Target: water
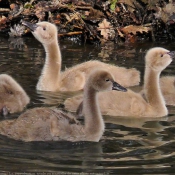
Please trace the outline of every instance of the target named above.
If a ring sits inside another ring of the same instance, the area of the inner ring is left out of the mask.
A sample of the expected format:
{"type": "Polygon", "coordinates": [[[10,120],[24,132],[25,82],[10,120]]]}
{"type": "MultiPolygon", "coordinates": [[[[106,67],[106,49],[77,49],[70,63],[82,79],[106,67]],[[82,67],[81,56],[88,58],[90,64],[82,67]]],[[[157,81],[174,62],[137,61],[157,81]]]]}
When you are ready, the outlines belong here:
{"type": "MultiPolygon", "coordinates": [[[[78,142],[74,143],[68,142],[37,142],[25,143],[20,141],[16,141],[0,135],[0,172],[15,172],[36,174],[40,172],[42,174],[50,172],[57,174],[109,174],[174,174],[175,170],[175,107],[168,107],[170,114],[160,119],[136,119],[119,117],[117,118],[104,116],[106,123],[106,129],[103,137],[99,143],[85,142],[78,142]]],[[[0,73],[7,73],[13,76],[23,87],[27,92],[31,98],[31,102],[27,108],[32,108],[38,106],[55,106],[62,108],[62,102],[68,97],[75,93],[45,93],[37,92],[35,87],[44,62],[44,51],[42,45],[33,38],[26,38],[14,40],[3,37],[0,37],[0,73]]],[[[109,49],[91,45],[82,45],[69,41],[60,41],[63,59],[63,69],[91,59],[96,59],[101,60],[107,63],[113,63],[121,66],[130,67],[134,67],[141,71],[141,76],[143,81],[144,63],[144,56],[147,49],[157,46],[161,46],[171,50],[175,50],[175,43],[143,43],[120,46],[110,45],[109,49]]],[[[175,62],[174,62],[162,72],[162,75],[174,75],[174,70],[175,62]]],[[[5,118],[16,118],[20,114],[12,114],[5,118]]],[[[0,120],[5,120],[1,116],[0,120]]]]}

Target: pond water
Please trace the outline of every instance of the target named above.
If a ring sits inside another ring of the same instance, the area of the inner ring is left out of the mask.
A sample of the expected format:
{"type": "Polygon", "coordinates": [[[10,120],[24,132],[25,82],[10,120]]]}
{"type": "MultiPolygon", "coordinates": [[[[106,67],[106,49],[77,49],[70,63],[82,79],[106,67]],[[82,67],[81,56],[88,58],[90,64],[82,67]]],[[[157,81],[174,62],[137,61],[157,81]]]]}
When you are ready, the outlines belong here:
{"type": "MultiPolygon", "coordinates": [[[[175,107],[169,106],[169,115],[165,117],[157,119],[137,119],[105,116],[106,128],[104,135],[99,143],[85,142],[78,142],[74,143],[68,142],[37,142],[25,143],[20,141],[16,141],[0,135],[0,172],[15,172],[37,174],[46,174],[50,172],[57,174],[171,174],[175,173],[175,107]]],[[[32,108],[38,106],[55,106],[62,108],[62,102],[68,97],[74,95],[74,93],[46,93],[37,92],[35,87],[43,65],[45,54],[42,45],[32,37],[26,38],[11,39],[0,36],[0,73],[6,73],[12,75],[23,87],[27,92],[31,98],[31,102],[27,108],[32,108]]],[[[94,59],[127,67],[134,67],[141,71],[141,76],[143,81],[144,63],[144,57],[145,53],[150,47],[161,46],[171,50],[175,50],[175,43],[154,43],[150,42],[135,44],[129,44],[120,46],[110,45],[109,49],[103,47],[91,45],[81,45],[73,41],[65,41],[61,40],[60,42],[63,60],[63,69],[88,60],[94,59]]],[[[161,75],[174,75],[174,71],[175,61],[163,71],[161,75]]],[[[5,118],[16,118],[20,114],[12,114],[5,118]]],[[[5,120],[2,116],[0,120],[5,120]]]]}

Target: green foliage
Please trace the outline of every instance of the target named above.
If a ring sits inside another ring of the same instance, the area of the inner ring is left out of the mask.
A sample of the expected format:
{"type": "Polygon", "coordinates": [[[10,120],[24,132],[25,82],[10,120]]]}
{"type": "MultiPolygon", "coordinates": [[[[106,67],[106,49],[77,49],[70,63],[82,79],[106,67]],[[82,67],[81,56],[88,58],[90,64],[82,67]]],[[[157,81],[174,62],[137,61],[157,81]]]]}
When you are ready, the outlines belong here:
{"type": "Polygon", "coordinates": [[[86,16],[85,15],[81,15],[82,20],[83,19],[86,19],[86,16]]]}
{"type": "Polygon", "coordinates": [[[116,4],[118,0],[110,0],[110,7],[111,11],[115,11],[116,4]]]}
{"type": "Polygon", "coordinates": [[[28,3],[27,2],[24,6],[24,8],[28,9],[33,8],[32,4],[28,3]]]}

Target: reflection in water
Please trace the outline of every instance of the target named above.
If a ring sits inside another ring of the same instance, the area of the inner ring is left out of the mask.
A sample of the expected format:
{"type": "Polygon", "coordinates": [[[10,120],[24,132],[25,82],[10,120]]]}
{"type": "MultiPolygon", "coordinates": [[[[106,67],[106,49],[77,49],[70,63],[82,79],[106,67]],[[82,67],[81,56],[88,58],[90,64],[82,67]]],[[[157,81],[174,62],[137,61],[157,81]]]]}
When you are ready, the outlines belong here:
{"type": "MultiPolygon", "coordinates": [[[[154,119],[150,118],[139,119],[133,118],[117,117],[104,116],[106,127],[104,135],[99,143],[85,142],[78,142],[74,143],[68,142],[38,142],[26,143],[13,140],[0,135],[0,170],[6,172],[66,172],[76,172],[110,174],[139,174],[169,174],[175,172],[175,138],[175,107],[168,107],[170,112],[169,116],[154,119]]],[[[39,42],[32,38],[19,38],[15,40],[10,40],[7,38],[0,37],[0,56],[1,60],[0,67],[0,73],[7,73],[13,76],[23,87],[27,92],[31,98],[31,102],[27,108],[32,108],[38,106],[56,106],[63,109],[63,100],[78,93],[42,92],[36,91],[35,87],[45,59],[43,47],[39,42]]],[[[82,46],[71,42],[61,41],[61,47],[63,59],[63,69],[91,59],[97,59],[105,61],[105,62],[127,67],[134,67],[140,70],[143,81],[144,61],[144,56],[147,49],[156,46],[161,46],[166,48],[175,50],[174,43],[163,44],[149,43],[141,43],[137,45],[127,45],[119,46],[111,45],[110,49],[103,47],[103,48],[86,45],[82,46]]],[[[174,63],[165,69],[161,75],[174,74],[174,63]]],[[[20,114],[14,114],[6,117],[9,118],[16,118],[20,114]]],[[[0,120],[5,120],[1,116],[0,120]]]]}
{"type": "Polygon", "coordinates": [[[7,40],[11,43],[9,43],[9,48],[15,49],[19,49],[20,50],[24,48],[27,48],[27,46],[24,42],[23,38],[17,37],[18,38],[14,37],[16,38],[12,37],[11,37],[7,40]]]}

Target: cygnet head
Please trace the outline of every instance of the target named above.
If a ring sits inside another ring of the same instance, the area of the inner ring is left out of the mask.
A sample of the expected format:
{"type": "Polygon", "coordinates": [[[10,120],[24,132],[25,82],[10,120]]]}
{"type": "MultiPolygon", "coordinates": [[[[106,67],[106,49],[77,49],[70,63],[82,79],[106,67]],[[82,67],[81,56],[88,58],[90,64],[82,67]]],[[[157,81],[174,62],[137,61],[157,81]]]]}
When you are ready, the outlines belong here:
{"type": "Polygon", "coordinates": [[[174,56],[175,55],[174,52],[170,52],[170,51],[160,47],[156,47],[151,49],[146,53],[145,62],[146,60],[146,66],[156,71],[161,71],[165,69],[172,61],[172,59],[174,56]]]}
{"type": "Polygon", "coordinates": [[[45,21],[41,22],[39,22],[35,24],[29,23],[31,22],[22,21],[22,24],[26,26],[30,29],[32,33],[38,41],[42,43],[43,44],[47,44],[45,45],[52,43],[53,41],[57,41],[57,27],[53,24],[45,21]]]}
{"type": "Polygon", "coordinates": [[[128,90],[127,89],[123,87],[119,84],[116,82],[115,82],[113,77],[109,72],[102,70],[97,70],[93,71],[89,76],[89,80],[88,78],[87,84],[91,86],[94,90],[99,91],[113,90],[124,91],[124,92],[128,90]]]}
{"type": "Polygon", "coordinates": [[[22,88],[13,78],[6,74],[1,74],[0,77],[0,115],[5,115],[9,113],[19,112],[23,110],[24,107],[28,104],[30,100],[28,96],[22,88]]]}

